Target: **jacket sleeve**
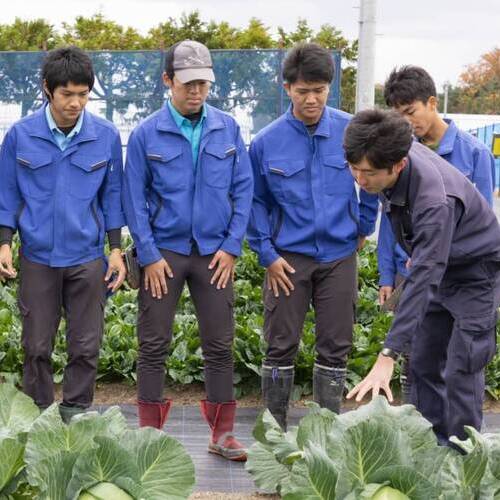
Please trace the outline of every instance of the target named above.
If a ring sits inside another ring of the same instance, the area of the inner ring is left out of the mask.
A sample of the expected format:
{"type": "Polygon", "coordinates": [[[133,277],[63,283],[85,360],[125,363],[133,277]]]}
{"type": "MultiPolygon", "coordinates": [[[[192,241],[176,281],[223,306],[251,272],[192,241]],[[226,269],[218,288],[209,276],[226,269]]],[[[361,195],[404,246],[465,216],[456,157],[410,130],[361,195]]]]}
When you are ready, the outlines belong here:
{"type": "Polygon", "coordinates": [[[396,265],[395,247],[396,243],[392,228],[386,214],[382,212],[377,247],[378,268],[379,274],[379,286],[389,286],[394,287],[395,283],[395,277],[397,272],[396,265]]]}
{"type": "Polygon", "coordinates": [[[229,224],[228,233],[220,248],[225,251],[238,257],[241,253],[243,240],[246,232],[251,209],[253,190],[253,179],[249,156],[240,133],[239,126],[237,130],[235,163],[233,167],[233,175],[230,195],[233,208],[232,216],[229,224]]]}
{"type": "Polygon", "coordinates": [[[14,137],[15,133],[12,128],[5,136],[0,152],[0,226],[5,226],[17,230],[18,223],[17,218],[23,201],[22,196],[17,183],[16,156],[15,141],[14,137]]]}
{"type": "Polygon", "coordinates": [[[252,142],[249,153],[254,177],[254,189],[252,206],[247,236],[250,248],[257,253],[260,265],[267,267],[280,257],[274,246],[272,239],[272,234],[270,221],[272,208],[276,203],[268,188],[266,179],[263,173],[262,162],[262,154],[257,143],[252,142]]]}
{"type": "Polygon", "coordinates": [[[379,202],[378,195],[370,194],[360,188],[359,193],[359,202],[360,224],[359,232],[361,236],[368,236],[374,232],[378,211],[379,202]]]}
{"type": "Polygon", "coordinates": [[[486,199],[490,206],[493,206],[493,193],[495,186],[495,160],[491,153],[485,148],[475,150],[474,155],[474,166],[471,180],[475,185],[478,190],[484,197],[486,199]]]}
{"type": "Polygon", "coordinates": [[[124,175],[122,198],[127,224],[135,244],[140,265],[144,266],[159,261],[162,257],[155,243],[149,219],[149,213],[146,195],[148,186],[151,181],[142,137],[143,129],[132,133],[129,138],[124,175]]]}
{"type": "Polygon", "coordinates": [[[122,149],[121,140],[118,131],[114,131],[112,142],[112,156],[110,165],[108,166],[104,182],[99,194],[100,204],[103,210],[105,225],[105,231],[122,228],[125,224],[125,218],[122,207],[121,193],[122,189],[123,169],[122,149]]]}
{"type": "Polygon", "coordinates": [[[384,345],[398,352],[409,352],[413,336],[422,322],[425,315],[431,298],[435,295],[445,273],[450,252],[454,229],[456,225],[457,216],[460,212],[460,206],[456,206],[453,199],[448,198],[447,202],[429,207],[413,216],[413,251],[411,257],[412,263],[391,329],[388,334],[384,345]]]}

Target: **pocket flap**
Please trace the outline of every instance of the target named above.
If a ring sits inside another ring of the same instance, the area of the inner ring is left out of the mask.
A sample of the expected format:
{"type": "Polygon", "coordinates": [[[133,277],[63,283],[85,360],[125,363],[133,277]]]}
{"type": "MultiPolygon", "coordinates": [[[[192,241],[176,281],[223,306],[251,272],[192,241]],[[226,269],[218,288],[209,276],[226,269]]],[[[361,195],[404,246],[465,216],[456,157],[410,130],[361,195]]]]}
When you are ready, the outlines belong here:
{"type": "Polygon", "coordinates": [[[272,160],[268,161],[268,170],[273,174],[280,175],[286,177],[292,176],[301,171],[305,168],[306,164],[304,160],[272,160]]]}
{"type": "Polygon", "coordinates": [[[205,147],[205,151],[209,154],[216,157],[220,159],[224,159],[235,154],[236,152],[236,146],[233,144],[228,144],[208,143],[205,147]]]}
{"type": "Polygon", "coordinates": [[[167,149],[160,149],[156,148],[151,150],[146,153],[148,159],[152,161],[168,162],[176,158],[182,154],[182,146],[173,146],[167,149]]]}
{"type": "Polygon", "coordinates": [[[74,165],[87,172],[92,172],[99,169],[104,167],[108,165],[108,160],[102,157],[90,156],[87,154],[74,154],[71,158],[70,163],[74,165]]]}
{"type": "Polygon", "coordinates": [[[344,155],[338,154],[328,154],[323,156],[323,162],[325,166],[331,167],[339,169],[343,169],[347,167],[347,162],[345,159],[344,155]]]}
{"type": "Polygon", "coordinates": [[[478,334],[495,328],[497,319],[495,314],[491,315],[479,316],[471,316],[458,319],[460,329],[469,332],[473,334],[476,333],[478,334]]]}
{"type": "Polygon", "coordinates": [[[50,154],[44,153],[25,152],[21,152],[17,154],[17,159],[18,163],[29,168],[34,169],[48,165],[52,162],[52,158],[50,154]]]}

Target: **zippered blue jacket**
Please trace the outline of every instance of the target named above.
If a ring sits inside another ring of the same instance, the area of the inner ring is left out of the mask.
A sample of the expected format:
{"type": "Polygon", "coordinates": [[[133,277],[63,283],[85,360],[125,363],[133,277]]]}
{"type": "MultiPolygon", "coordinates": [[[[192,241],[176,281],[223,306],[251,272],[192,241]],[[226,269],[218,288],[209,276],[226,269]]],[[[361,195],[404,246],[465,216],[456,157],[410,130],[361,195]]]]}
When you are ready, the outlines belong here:
{"type": "Polygon", "coordinates": [[[176,124],[167,106],[152,114],[133,131],[128,141],[123,198],[127,223],[136,245],[139,262],[143,267],[162,259],[159,249],[165,249],[189,256],[195,243],[201,255],[208,255],[220,249],[239,257],[249,217],[253,187],[252,174],[248,155],[241,136],[239,127],[233,118],[211,106],[206,105],[207,114],[201,137],[197,167],[194,169],[191,145],[176,124]]]}
{"type": "Polygon", "coordinates": [[[22,253],[28,260],[53,267],[68,267],[91,261],[104,255],[105,234],[108,230],[121,228],[125,222],[120,198],[123,166],[120,136],[113,124],[85,111],[81,129],[64,151],[59,148],[48,125],[45,114],[45,106],[33,113],[16,122],[6,134],[0,153],[0,226],[6,226],[19,231],[22,253]]]}
{"type": "Polygon", "coordinates": [[[319,262],[329,262],[349,256],[356,250],[359,236],[367,236],[374,231],[378,205],[378,197],[360,190],[358,195],[353,178],[344,157],[343,142],[344,131],[351,118],[349,114],[329,107],[325,108],[314,135],[310,136],[303,122],[294,118],[291,106],[286,113],[259,132],[252,142],[250,148],[250,156],[254,173],[254,197],[248,233],[249,245],[258,254],[261,265],[267,267],[279,257],[279,250],[294,252],[312,257],[319,262]]]}
{"type": "MultiPolygon", "coordinates": [[[[444,120],[448,123],[448,127],[438,146],[436,153],[462,172],[475,186],[492,207],[493,201],[493,192],[495,184],[495,165],[494,158],[486,145],[470,134],[459,129],[452,120],[444,120]]],[[[396,241],[388,220],[384,221],[385,214],[382,214],[378,243],[378,254],[379,286],[394,286],[395,275],[397,271],[406,276],[405,264],[408,259],[407,255],[396,241]]]]}

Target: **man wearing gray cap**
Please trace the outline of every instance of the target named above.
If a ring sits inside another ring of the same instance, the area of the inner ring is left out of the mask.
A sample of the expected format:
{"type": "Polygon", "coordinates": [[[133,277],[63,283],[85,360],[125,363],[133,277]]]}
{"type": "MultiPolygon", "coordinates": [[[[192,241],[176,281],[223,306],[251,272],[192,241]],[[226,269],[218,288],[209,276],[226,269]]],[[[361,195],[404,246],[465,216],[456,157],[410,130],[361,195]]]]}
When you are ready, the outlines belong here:
{"type": "Polygon", "coordinates": [[[139,292],[138,336],[139,342],[138,369],[138,404],[140,425],[163,428],[172,401],[164,398],[165,365],[177,303],[186,281],[196,310],[204,359],[206,399],[201,402],[201,410],[212,431],[209,450],[232,460],[246,460],[245,448],[232,436],[236,405],[234,400],[232,343],[234,331],[233,306],[233,280],[235,260],[240,254],[249,216],[253,191],[253,180],[248,156],[237,124],[233,118],[205,103],[211,84],[215,79],[209,50],[200,43],[187,40],[174,45],[167,51],[163,79],[170,90],[170,98],[164,107],[149,117],[133,131],[128,142],[123,198],[127,222],[135,244],[139,263],[142,268],[142,282],[139,292]]]}

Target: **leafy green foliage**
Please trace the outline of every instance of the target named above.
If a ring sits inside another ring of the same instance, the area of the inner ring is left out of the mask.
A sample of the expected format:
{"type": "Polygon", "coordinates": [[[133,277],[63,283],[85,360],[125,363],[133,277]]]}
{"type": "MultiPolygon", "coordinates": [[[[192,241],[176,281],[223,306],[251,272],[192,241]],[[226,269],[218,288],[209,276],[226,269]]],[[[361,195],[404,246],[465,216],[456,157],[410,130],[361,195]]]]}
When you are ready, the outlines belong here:
{"type": "MultiPolygon", "coordinates": [[[[235,332],[234,347],[236,396],[256,390],[260,386],[259,371],[265,351],[265,343],[262,332],[263,320],[262,289],[264,270],[259,266],[256,255],[246,247],[242,257],[238,260],[235,285],[235,332]]],[[[359,294],[352,352],[348,362],[348,385],[352,387],[364,377],[374,363],[392,321],[392,315],[380,313],[377,300],[378,280],[375,246],[370,242],[359,255],[359,294]]],[[[124,379],[135,383],[138,344],[136,336],[137,292],[124,288],[107,301],[105,329],[98,367],[98,378],[124,379]]],[[[204,381],[202,352],[195,312],[187,290],[181,296],[175,322],[171,353],[166,363],[168,381],[178,384],[189,384],[204,381]]],[[[16,302],[17,281],[0,284],[0,375],[14,382],[18,382],[22,370],[21,325],[16,302]]],[[[312,368],[315,357],[314,313],[311,309],[306,316],[300,348],[296,361],[296,372],[293,399],[312,393],[312,368]]],[[[67,357],[64,334],[64,320],[59,329],[52,358],[55,382],[61,382],[67,357]]],[[[500,356],[497,355],[487,369],[487,392],[496,399],[500,396],[500,356]]]]}
{"type": "Polygon", "coordinates": [[[118,407],[112,407],[100,416],[96,411],[74,416],[67,426],[62,420],[56,403],[39,415],[32,412],[33,401],[9,384],[0,384],[0,400],[8,409],[9,418],[0,420],[0,498],[25,498],[38,498],[48,500],[88,499],[125,500],[131,498],[139,498],[155,500],[178,500],[187,498],[193,489],[195,480],[193,463],[180,443],[158,430],[151,428],[129,429],[118,407]],[[19,424],[24,421],[24,430],[19,424]]]}
{"type": "Polygon", "coordinates": [[[472,428],[466,427],[469,439],[463,442],[455,440],[456,445],[463,450],[463,455],[454,449],[439,446],[430,424],[411,406],[391,407],[385,398],[379,396],[369,404],[357,410],[339,415],[313,405],[311,412],[302,419],[297,427],[292,427],[285,434],[267,409],[257,419],[254,431],[255,442],[250,449],[246,468],[252,475],[257,486],[267,492],[277,492],[286,500],[306,499],[310,500],[335,499],[437,500],[495,498],[499,491],[499,434],[491,434],[483,436],[472,428]]]}

